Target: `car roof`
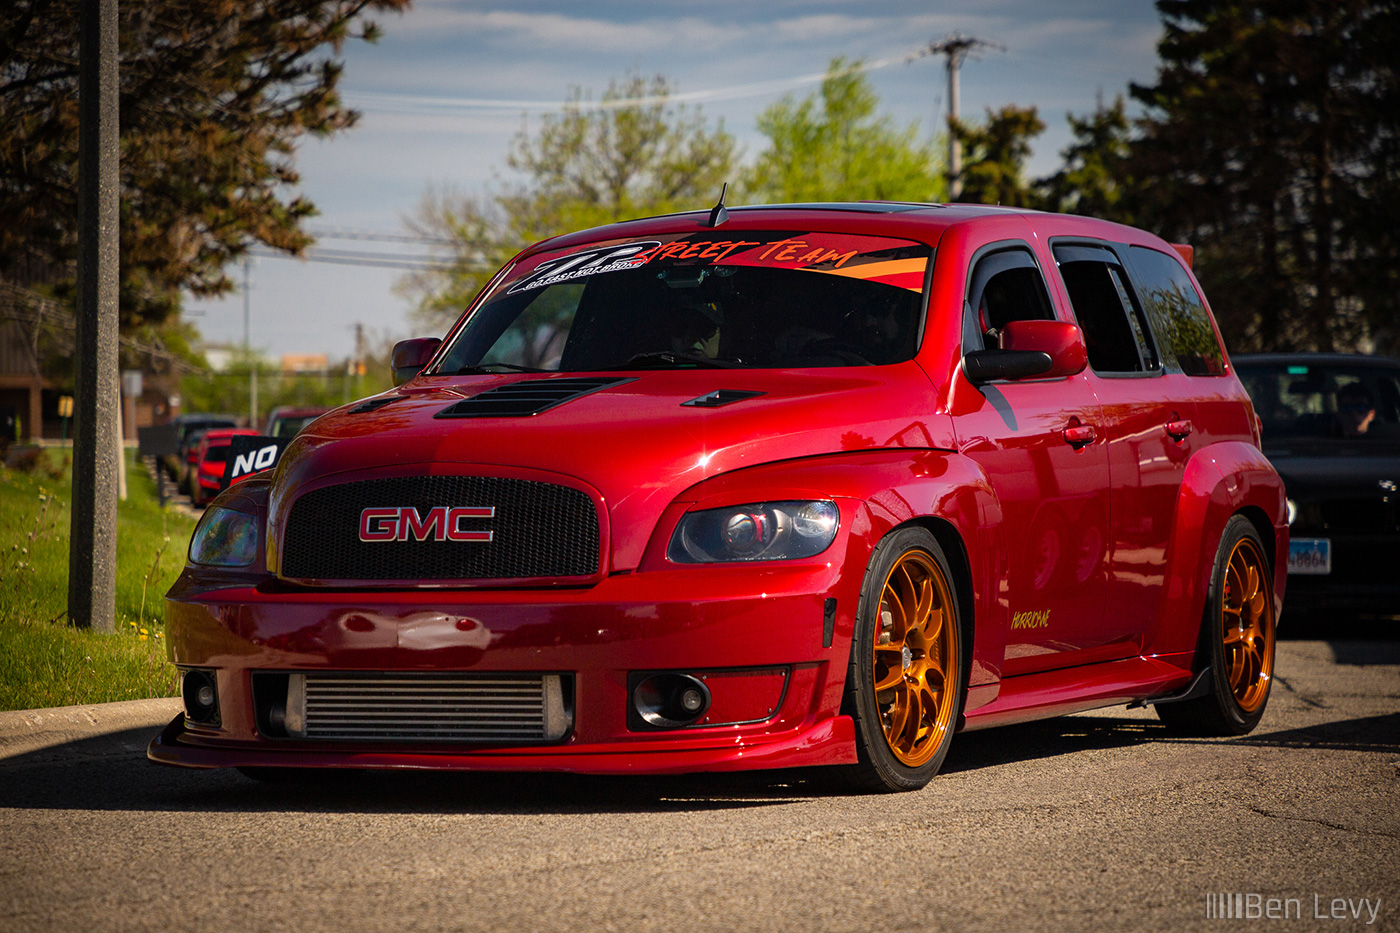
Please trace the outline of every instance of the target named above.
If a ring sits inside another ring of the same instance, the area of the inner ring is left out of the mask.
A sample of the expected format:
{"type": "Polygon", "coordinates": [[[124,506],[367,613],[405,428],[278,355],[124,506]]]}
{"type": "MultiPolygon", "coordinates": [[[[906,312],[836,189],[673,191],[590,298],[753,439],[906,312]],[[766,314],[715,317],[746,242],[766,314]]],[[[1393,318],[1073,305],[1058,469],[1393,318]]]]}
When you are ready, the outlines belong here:
{"type": "Polygon", "coordinates": [[[727,207],[728,219],[713,228],[706,223],[710,210],[700,210],[638,218],[564,234],[536,245],[554,248],[606,238],[644,235],[650,232],[672,232],[698,221],[700,229],[714,229],[720,234],[728,229],[799,228],[811,224],[830,224],[840,227],[857,227],[874,232],[882,230],[894,233],[906,226],[941,228],[981,216],[1038,213],[1017,208],[1005,208],[982,205],[871,201],[854,202],[811,202],[727,207]]]}
{"type": "Polygon", "coordinates": [[[207,442],[228,440],[235,436],[247,436],[251,435],[256,436],[258,432],[248,428],[217,428],[206,431],[202,433],[202,440],[207,442]]]}

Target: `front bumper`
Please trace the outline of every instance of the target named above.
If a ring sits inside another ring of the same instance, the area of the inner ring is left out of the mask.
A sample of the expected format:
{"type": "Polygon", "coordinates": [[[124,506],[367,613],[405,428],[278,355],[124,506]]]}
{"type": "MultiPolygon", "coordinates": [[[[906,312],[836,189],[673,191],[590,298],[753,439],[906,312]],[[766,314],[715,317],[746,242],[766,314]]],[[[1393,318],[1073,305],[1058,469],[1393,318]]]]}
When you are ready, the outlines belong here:
{"type": "Polygon", "coordinates": [[[176,718],[151,744],[147,755],[156,762],[189,767],[275,766],[565,771],[583,773],[666,773],[847,764],[855,762],[853,723],[839,713],[860,580],[842,576],[843,560],[829,553],[822,563],[752,566],[711,566],[614,575],[585,589],[316,591],[283,587],[271,580],[230,588],[227,580],[188,570],[166,598],[171,660],[215,672],[221,721],[214,727],[176,718]],[[570,732],[551,745],[275,738],[260,727],[252,687],[254,673],[313,672],[565,672],[572,686],[570,732]],[[675,729],[638,729],[630,708],[629,675],[642,671],[719,672],[761,668],[785,671],[782,693],[758,718],[726,725],[701,724],[675,729]]]}

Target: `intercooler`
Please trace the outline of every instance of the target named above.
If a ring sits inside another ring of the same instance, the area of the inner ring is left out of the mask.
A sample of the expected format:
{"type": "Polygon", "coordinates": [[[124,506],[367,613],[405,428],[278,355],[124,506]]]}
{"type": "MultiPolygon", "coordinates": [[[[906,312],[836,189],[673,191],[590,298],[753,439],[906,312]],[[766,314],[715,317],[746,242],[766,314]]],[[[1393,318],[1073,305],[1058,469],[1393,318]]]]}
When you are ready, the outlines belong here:
{"type": "Polygon", "coordinates": [[[283,726],[288,737],[311,740],[360,741],[519,743],[558,741],[567,735],[572,725],[566,677],[558,674],[507,674],[308,672],[287,675],[283,726]]]}

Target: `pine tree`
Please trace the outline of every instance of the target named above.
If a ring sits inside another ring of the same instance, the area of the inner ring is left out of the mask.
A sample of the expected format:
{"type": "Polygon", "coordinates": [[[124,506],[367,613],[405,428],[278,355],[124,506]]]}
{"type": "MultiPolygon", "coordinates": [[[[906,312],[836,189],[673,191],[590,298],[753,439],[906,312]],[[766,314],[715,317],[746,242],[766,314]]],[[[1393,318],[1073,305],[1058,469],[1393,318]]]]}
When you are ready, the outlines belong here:
{"type": "Polygon", "coordinates": [[[958,200],[973,203],[996,204],[1012,207],[1035,207],[1038,200],[1024,176],[1024,164],[1031,152],[1030,140],[1043,131],[1045,126],[1034,107],[1024,108],[1008,105],[997,111],[987,110],[987,122],[980,127],[960,120],[953,124],[952,130],[963,147],[964,163],[961,175],[962,187],[958,200]]]}
{"type": "Polygon", "coordinates": [[[1197,243],[1198,269],[1232,349],[1355,349],[1374,341],[1384,350],[1400,346],[1396,211],[1400,206],[1400,94],[1394,62],[1400,34],[1400,3],[1384,0],[1158,0],[1166,25],[1157,84],[1132,87],[1132,95],[1148,109],[1128,169],[1139,180],[1133,206],[1141,220],[1168,236],[1197,243]]]}

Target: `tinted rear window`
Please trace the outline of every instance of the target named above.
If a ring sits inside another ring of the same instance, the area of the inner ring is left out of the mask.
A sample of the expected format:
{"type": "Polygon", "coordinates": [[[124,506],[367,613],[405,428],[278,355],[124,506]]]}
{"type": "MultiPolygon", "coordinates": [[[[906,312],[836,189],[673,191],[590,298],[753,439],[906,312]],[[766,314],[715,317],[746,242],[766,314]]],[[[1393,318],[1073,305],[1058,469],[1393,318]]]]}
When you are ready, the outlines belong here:
{"type": "Polygon", "coordinates": [[[1164,350],[1173,355],[1182,372],[1194,376],[1222,375],[1225,371],[1224,356],[1204,305],[1185,269],[1175,257],[1151,249],[1134,246],[1130,250],[1139,296],[1164,350]]]}

